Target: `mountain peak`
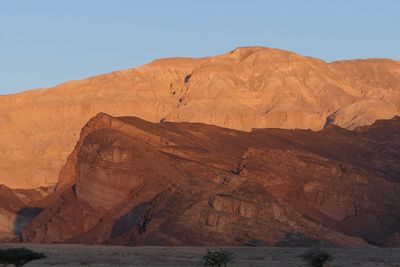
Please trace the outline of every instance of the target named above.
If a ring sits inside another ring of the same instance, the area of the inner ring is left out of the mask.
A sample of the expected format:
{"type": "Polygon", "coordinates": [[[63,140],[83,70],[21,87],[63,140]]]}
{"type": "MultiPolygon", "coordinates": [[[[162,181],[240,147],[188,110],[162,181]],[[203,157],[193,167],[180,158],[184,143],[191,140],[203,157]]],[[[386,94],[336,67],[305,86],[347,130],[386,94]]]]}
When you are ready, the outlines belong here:
{"type": "Polygon", "coordinates": [[[33,188],[54,183],[61,166],[79,138],[79,132],[88,119],[101,112],[116,116],[135,116],[148,121],[197,122],[246,131],[256,128],[293,128],[319,130],[323,128],[329,116],[335,113],[332,123],[351,130],[359,126],[371,124],[378,119],[388,119],[400,113],[400,65],[392,61],[373,60],[345,61],[327,64],[321,60],[278,49],[258,46],[236,48],[229,52],[212,57],[196,58],[170,58],[158,60],[140,67],[92,77],[83,80],[68,82],[54,88],[37,90],[0,97],[0,137],[8,141],[0,145],[0,182],[10,187],[33,188]]]}

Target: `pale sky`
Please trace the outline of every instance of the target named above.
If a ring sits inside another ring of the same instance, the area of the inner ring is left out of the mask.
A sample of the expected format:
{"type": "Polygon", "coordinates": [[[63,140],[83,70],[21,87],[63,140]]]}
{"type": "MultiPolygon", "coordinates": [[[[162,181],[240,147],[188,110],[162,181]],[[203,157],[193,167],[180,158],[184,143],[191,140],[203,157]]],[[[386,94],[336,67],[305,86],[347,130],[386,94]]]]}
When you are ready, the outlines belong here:
{"type": "Polygon", "coordinates": [[[0,94],[7,94],[34,88],[50,87],[66,81],[138,66],[160,57],[181,56],[201,57],[213,55],[229,51],[239,46],[259,45],[284,49],[330,61],[341,59],[377,57],[384,57],[400,60],[400,1],[394,0],[308,0],[264,1],[207,0],[195,1],[161,0],[157,1],[109,0],[45,0],[25,1],[5,0],[0,2],[0,94]]]}

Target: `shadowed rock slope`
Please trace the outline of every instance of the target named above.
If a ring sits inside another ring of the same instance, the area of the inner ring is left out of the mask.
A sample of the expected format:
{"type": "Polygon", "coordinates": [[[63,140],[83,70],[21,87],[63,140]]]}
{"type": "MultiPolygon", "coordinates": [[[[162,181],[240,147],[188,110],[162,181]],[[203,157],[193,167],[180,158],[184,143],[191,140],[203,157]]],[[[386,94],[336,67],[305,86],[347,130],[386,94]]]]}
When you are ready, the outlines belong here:
{"type": "Polygon", "coordinates": [[[22,231],[21,239],[25,242],[61,242],[140,245],[242,245],[305,246],[321,244],[338,245],[360,245],[373,244],[385,246],[398,246],[400,227],[400,117],[379,121],[370,126],[361,127],[351,131],[334,126],[330,126],[318,132],[307,130],[259,129],[246,132],[195,123],[152,123],[133,117],[114,117],[101,113],[90,120],[82,130],[79,141],[60,173],[56,192],[42,201],[48,207],[22,231]]]}
{"type": "Polygon", "coordinates": [[[326,125],[333,124],[350,129],[373,123],[376,119],[389,119],[400,113],[400,63],[389,59],[350,60],[327,63],[316,58],[306,57],[287,51],[262,47],[243,47],[221,55],[205,58],[172,58],[157,60],[141,67],[106,74],[79,81],[71,81],[51,89],[41,89],[8,96],[0,96],[0,142],[0,183],[13,188],[33,188],[55,184],[59,170],[78,139],[80,130],[85,123],[99,112],[104,112],[114,116],[135,116],[153,122],[164,120],[173,121],[198,122],[247,131],[253,128],[294,128],[320,130],[326,125]]]}
{"type": "MultiPolygon", "coordinates": [[[[0,185],[0,242],[13,240],[21,235],[21,231],[30,223],[32,219],[43,211],[42,205],[37,205],[45,196],[54,191],[54,188],[20,189],[11,189],[3,185],[0,185]]],[[[45,208],[48,204],[43,203],[45,208]]]]}

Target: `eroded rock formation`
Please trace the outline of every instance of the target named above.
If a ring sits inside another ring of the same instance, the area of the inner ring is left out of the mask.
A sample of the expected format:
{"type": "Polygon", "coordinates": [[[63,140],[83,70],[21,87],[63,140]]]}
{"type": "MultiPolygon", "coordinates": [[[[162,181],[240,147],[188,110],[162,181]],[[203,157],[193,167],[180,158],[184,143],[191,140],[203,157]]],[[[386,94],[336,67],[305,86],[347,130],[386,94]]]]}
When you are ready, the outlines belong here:
{"type": "Polygon", "coordinates": [[[79,141],[60,174],[57,190],[41,201],[48,206],[22,232],[21,239],[26,242],[65,242],[143,245],[253,245],[295,246],[320,244],[341,245],[364,245],[369,244],[399,246],[398,238],[400,230],[400,117],[379,121],[370,126],[359,127],[352,131],[331,125],[320,131],[273,129],[258,129],[247,132],[196,123],[152,123],[133,117],[114,117],[101,113],[89,121],[82,130],[79,141]]]}
{"type": "Polygon", "coordinates": [[[351,60],[328,63],[315,58],[301,56],[287,51],[260,47],[243,47],[219,56],[204,58],[177,58],[161,59],[140,67],[98,76],[79,81],[72,81],[52,88],[29,91],[14,95],[0,96],[0,179],[0,183],[13,188],[34,188],[56,184],[58,172],[78,140],[80,130],[89,118],[102,111],[114,116],[136,116],[152,122],[167,121],[198,122],[247,131],[253,128],[294,128],[320,130],[326,125],[334,124],[344,128],[353,129],[361,125],[371,124],[377,119],[388,119],[400,113],[400,62],[384,59],[351,60]]]}

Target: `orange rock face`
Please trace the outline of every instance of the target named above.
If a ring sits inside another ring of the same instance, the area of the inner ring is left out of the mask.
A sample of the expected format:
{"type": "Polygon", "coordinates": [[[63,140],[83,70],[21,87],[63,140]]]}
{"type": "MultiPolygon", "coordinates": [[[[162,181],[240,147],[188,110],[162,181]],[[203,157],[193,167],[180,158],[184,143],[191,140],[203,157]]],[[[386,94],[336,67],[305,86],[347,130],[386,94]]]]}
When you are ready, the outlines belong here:
{"type": "MultiPolygon", "coordinates": [[[[302,56],[286,51],[261,47],[237,48],[229,53],[213,57],[196,59],[190,58],[174,58],[158,60],[141,67],[98,76],[80,81],[72,81],[50,89],[34,90],[14,95],[0,96],[0,179],[0,183],[13,188],[32,188],[56,184],[58,172],[78,140],[79,132],[86,121],[99,112],[105,112],[114,116],[136,116],[153,122],[172,121],[198,122],[247,131],[253,128],[277,127],[320,130],[327,124],[335,124],[348,129],[373,123],[377,119],[389,119],[400,112],[400,62],[382,59],[353,60],[328,63],[318,59],[302,56]]],[[[130,157],[122,152],[121,157],[130,157]]]]}
{"type": "Polygon", "coordinates": [[[241,245],[306,246],[322,244],[341,245],[364,245],[369,244],[399,246],[396,236],[400,234],[400,185],[400,118],[379,121],[370,126],[359,127],[351,131],[331,125],[318,132],[307,130],[261,129],[246,132],[197,123],[152,123],[133,117],[123,117],[117,118],[101,113],[89,121],[82,130],[79,141],[60,174],[57,190],[41,202],[46,208],[22,232],[21,237],[24,242],[62,242],[137,245],[241,245]]]}

